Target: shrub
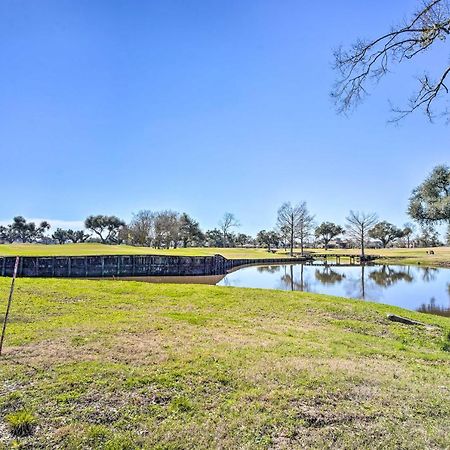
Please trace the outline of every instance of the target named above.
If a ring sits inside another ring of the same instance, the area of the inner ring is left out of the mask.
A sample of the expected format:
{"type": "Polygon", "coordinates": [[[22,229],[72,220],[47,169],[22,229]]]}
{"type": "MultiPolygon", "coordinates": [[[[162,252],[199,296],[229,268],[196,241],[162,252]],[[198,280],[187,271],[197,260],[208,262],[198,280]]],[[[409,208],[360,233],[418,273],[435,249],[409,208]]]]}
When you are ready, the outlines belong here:
{"type": "Polygon", "coordinates": [[[22,410],[5,415],[5,420],[8,424],[10,428],[12,434],[17,437],[23,437],[31,435],[37,422],[35,416],[30,412],[26,410],[22,410]]]}

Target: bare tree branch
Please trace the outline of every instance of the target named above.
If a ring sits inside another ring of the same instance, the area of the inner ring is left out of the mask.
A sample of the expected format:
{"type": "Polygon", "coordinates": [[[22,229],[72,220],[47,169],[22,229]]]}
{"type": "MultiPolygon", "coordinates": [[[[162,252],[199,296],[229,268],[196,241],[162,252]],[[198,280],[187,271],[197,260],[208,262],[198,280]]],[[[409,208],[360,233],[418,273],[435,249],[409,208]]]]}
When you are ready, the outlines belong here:
{"type": "MultiPolygon", "coordinates": [[[[334,52],[335,70],[339,73],[339,77],[335,84],[331,95],[334,100],[339,113],[344,113],[350,111],[361,102],[368,93],[370,84],[375,84],[390,71],[390,67],[394,64],[414,59],[417,55],[425,52],[438,42],[446,41],[450,31],[450,5],[449,0],[425,0],[419,10],[406,22],[402,26],[393,28],[388,32],[371,41],[358,40],[346,51],[340,48],[334,52]]],[[[433,78],[425,72],[418,80],[419,84],[418,92],[411,97],[406,108],[393,108],[395,115],[394,122],[421,108],[431,121],[434,116],[432,108],[435,102],[443,95],[448,93],[448,88],[446,80],[450,73],[450,66],[446,66],[438,77],[433,78]]]]}

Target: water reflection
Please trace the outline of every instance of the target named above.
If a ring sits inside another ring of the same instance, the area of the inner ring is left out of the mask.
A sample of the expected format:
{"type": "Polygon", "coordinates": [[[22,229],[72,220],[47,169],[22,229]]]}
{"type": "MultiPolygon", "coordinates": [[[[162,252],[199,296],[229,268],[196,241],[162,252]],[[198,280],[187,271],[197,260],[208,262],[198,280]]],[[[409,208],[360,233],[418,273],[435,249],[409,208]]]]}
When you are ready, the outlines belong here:
{"type": "Polygon", "coordinates": [[[446,317],[450,317],[450,303],[447,307],[438,305],[435,298],[433,297],[432,297],[429,302],[428,304],[424,303],[417,308],[417,311],[432,314],[438,315],[446,317]]]}
{"type": "Polygon", "coordinates": [[[397,283],[400,281],[404,281],[410,283],[415,279],[411,273],[411,267],[408,266],[399,270],[389,266],[383,265],[379,270],[375,270],[371,271],[369,275],[370,279],[374,281],[379,286],[387,287],[397,283]]]}
{"type": "Polygon", "coordinates": [[[376,301],[416,310],[423,312],[450,317],[450,269],[425,268],[418,266],[390,266],[386,265],[362,266],[346,266],[287,264],[243,267],[225,275],[209,276],[174,277],[134,277],[133,280],[168,283],[205,283],[214,285],[261,288],[311,292],[376,301]]]}
{"type": "Polygon", "coordinates": [[[280,271],[281,270],[281,266],[260,266],[256,267],[257,271],[261,273],[275,273],[280,271]]]}
{"type": "Polygon", "coordinates": [[[417,266],[343,266],[287,264],[244,268],[226,275],[219,285],[247,287],[255,287],[319,293],[377,301],[429,313],[450,316],[450,269],[425,268],[417,266]]]}
{"type": "Polygon", "coordinates": [[[342,282],[345,277],[345,274],[342,274],[334,270],[329,266],[326,266],[321,269],[316,269],[315,274],[315,279],[321,283],[325,285],[331,285],[342,282]]]}
{"type": "Polygon", "coordinates": [[[422,268],[422,277],[425,282],[430,282],[435,280],[439,269],[433,268],[428,268],[430,267],[426,268],[422,268]]]}

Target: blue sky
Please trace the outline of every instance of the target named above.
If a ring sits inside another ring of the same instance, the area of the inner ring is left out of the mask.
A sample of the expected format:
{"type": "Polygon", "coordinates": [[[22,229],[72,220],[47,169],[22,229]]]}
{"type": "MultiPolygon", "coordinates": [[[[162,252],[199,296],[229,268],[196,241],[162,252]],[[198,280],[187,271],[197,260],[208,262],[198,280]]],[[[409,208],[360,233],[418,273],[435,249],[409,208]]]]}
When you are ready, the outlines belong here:
{"type": "Polygon", "coordinates": [[[350,44],[358,37],[374,37],[415,9],[416,1],[393,2],[389,0],[304,2],[300,1],[170,1],[32,1],[4,0],[0,4],[0,51],[3,59],[0,74],[0,159],[3,191],[0,206],[0,220],[8,220],[15,215],[53,220],[55,226],[69,221],[72,226],[90,214],[115,214],[127,220],[139,209],[172,209],[189,212],[205,229],[215,226],[225,211],[233,211],[242,223],[241,231],[251,233],[274,226],[278,207],[285,201],[306,201],[318,221],[330,220],[342,223],[350,209],[378,212],[380,217],[401,225],[408,220],[405,212],[410,192],[437,163],[450,163],[449,127],[443,123],[431,124],[420,114],[408,118],[398,126],[388,125],[389,99],[403,106],[415,87],[413,76],[420,74],[423,67],[442,68],[448,61],[445,45],[422,58],[419,65],[399,67],[374,90],[370,98],[350,117],[337,116],[328,94],[333,83],[332,50],[340,44],[350,44]]]}

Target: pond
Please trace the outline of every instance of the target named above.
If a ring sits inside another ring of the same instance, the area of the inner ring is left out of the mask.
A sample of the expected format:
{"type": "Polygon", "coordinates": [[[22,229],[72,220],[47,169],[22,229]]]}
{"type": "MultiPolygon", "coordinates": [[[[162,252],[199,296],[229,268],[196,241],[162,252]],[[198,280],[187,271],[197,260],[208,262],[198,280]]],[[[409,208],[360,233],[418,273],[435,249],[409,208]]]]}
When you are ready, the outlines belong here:
{"type": "Polygon", "coordinates": [[[450,269],[425,268],[416,266],[377,265],[371,266],[328,266],[293,264],[254,266],[241,268],[226,275],[216,284],[222,286],[228,286],[260,288],[300,291],[362,299],[394,305],[413,310],[450,317],[450,269]]]}

